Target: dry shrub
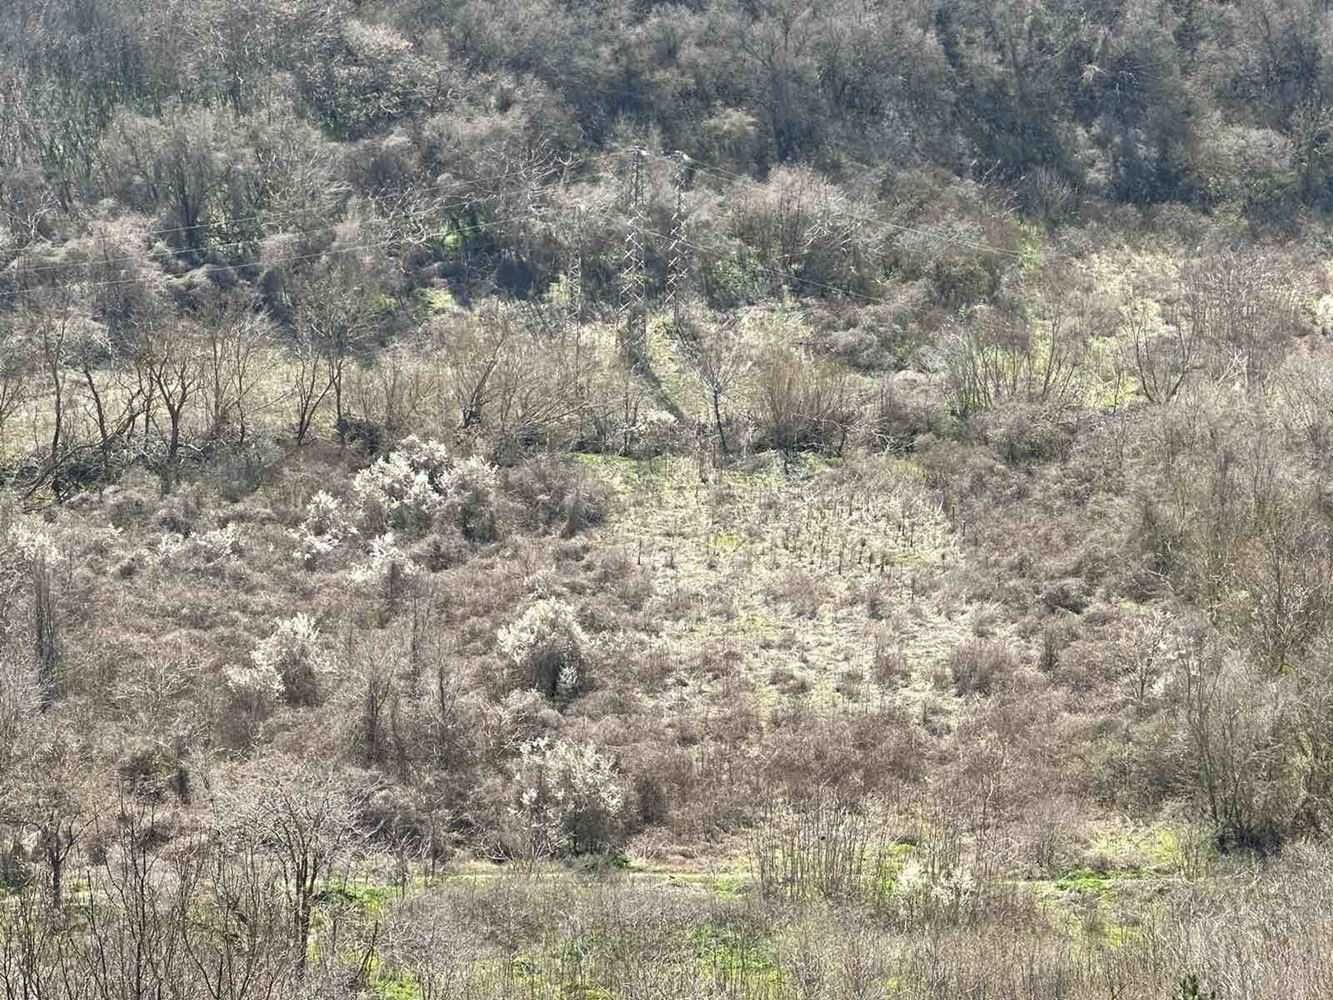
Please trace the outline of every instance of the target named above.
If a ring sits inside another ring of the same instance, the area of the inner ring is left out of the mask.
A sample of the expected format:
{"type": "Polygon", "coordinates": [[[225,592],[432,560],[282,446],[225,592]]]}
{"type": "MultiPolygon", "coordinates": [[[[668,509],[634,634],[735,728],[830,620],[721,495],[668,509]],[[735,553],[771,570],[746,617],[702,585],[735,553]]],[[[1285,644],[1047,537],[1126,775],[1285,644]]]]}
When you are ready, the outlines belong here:
{"type": "Polygon", "coordinates": [[[869,712],[852,710],[827,715],[808,706],[799,705],[775,720],[772,730],[765,734],[766,753],[760,773],[765,786],[790,798],[808,797],[823,787],[851,799],[886,791],[920,775],[925,764],[919,732],[897,709],[885,707],[869,712]]]}
{"type": "Polygon", "coordinates": [[[1011,405],[979,416],[976,422],[983,437],[1005,462],[1016,465],[1068,459],[1073,447],[1073,437],[1069,427],[1040,408],[1022,405],[1011,405]]]}
{"type": "Polygon", "coordinates": [[[864,265],[875,257],[859,206],[843,191],[807,166],[776,168],[764,184],[745,185],[745,195],[728,201],[727,229],[762,258],[780,261],[807,280],[872,292],[876,287],[875,277],[864,265]]]}
{"type": "Polygon", "coordinates": [[[810,679],[806,675],[799,674],[787,666],[775,666],[769,675],[768,683],[779,690],[783,695],[789,698],[801,697],[809,693],[811,686],[810,679]]]}
{"type": "Polygon", "coordinates": [[[622,606],[635,611],[642,610],[653,595],[652,581],[625,551],[617,548],[600,553],[595,561],[596,565],[593,581],[601,589],[608,591],[622,606]]]}
{"type": "Polygon", "coordinates": [[[867,616],[875,621],[883,621],[891,615],[895,606],[894,597],[894,587],[889,583],[876,578],[865,583],[862,592],[862,599],[864,603],[867,616]]]}
{"type": "Polygon", "coordinates": [[[1117,652],[1115,647],[1100,639],[1076,639],[1058,651],[1056,669],[1052,675],[1056,682],[1074,691],[1083,692],[1098,691],[1117,674],[1117,652]]]}
{"type": "Polygon", "coordinates": [[[750,867],[761,894],[766,898],[800,902],[816,898],[841,901],[881,902],[892,860],[882,815],[871,803],[852,804],[822,792],[807,800],[771,802],[763,809],[749,840],[750,867]]]}
{"type": "Polygon", "coordinates": [[[745,659],[744,651],[738,643],[732,640],[714,640],[710,639],[701,648],[694,659],[692,669],[700,675],[712,681],[733,679],[739,675],[745,659]]]}
{"type": "Polygon", "coordinates": [[[1050,611],[1066,611],[1080,615],[1087,607],[1090,600],[1087,582],[1076,577],[1071,577],[1049,582],[1041,592],[1041,601],[1050,611]]]}
{"type": "Polygon", "coordinates": [[[961,696],[974,695],[989,695],[1010,679],[1019,668],[1018,660],[1004,642],[992,640],[968,640],[958,646],[950,658],[948,668],[954,690],[961,696]]]}
{"type": "Polygon", "coordinates": [[[902,649],[901,644],[888,630],[881,628],[875,632],[875,642],[872,658],[872,671],[875,681],[883,687],[891,687],[910,678],[910,666],[902,649]]]}
{"type": "Polygon", "coordinates": [[[775,345],[761,355],[755,367],[753,385],[757,446],[782,452],[785,461],[792,453],[810,451],[841,455],[860,414],[851,379],[846,370],[835,364],[806,357],[791,348],[775,345]]]}
{"type": "Polygon", "coordinates": [[[672,825],[677,804],[685,799],[692,779],[693,761],[689,752],[681,747],[659,746],[646,742],[622,751],[622,760],[630,779],[631,796],[630,801],[634,822],[640,827],[672,825]]]}
{"type": "Polygon", "coordinates": [[[826,602],[827,596],[824,586],[815,576],[805,570],[798,569],[787,572],[772,584],[768,591],[770,599],[786,603],[798,617],[810,619],[818,618],[821,609],[826,602]]]}
{"type": "Polygon", "coordinates": [[[860,696],[861,687],[865,680],[864,672],[855,668],[850,668],[840,671],[833,689],[845,698],[854,700],[860,696]]]}
{"type": "Polygon", "coordinates": [[[602,523],[609,510],[609,498],[605,488],[595,477],[569,459],[539,456],[507,470],[504,475],[504,489],[511,499],[520,505],[520,518],[529,529],[540,531],[558,530],[568,538],[602,523]]]}

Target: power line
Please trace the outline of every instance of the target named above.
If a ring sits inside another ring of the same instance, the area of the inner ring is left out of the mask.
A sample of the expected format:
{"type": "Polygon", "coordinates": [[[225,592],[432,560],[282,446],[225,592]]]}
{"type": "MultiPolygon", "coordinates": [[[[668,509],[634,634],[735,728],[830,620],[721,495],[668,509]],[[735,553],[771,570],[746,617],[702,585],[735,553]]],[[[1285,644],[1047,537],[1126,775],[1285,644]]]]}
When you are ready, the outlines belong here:
{"type": "MultiPolygon", "coordinates": [[[[158,259],[148,253],[114,257],[103,257],[90,260],[8,269],[1,273],[21,277],[79,267],[90,267],[117,264],[127,265],[139,263],[146,264],[156,263],[158,259]]],[[[249,246],[269,237],[282,236],[302,237],[335,230],[342,223],[336,222],[310,229],[281,230],[260,235],[250,239],[211,244],[207,249],[212,252],[249,246]]],[[[399,221],[451,210],[456,205],[440,205],[399,216],[399,221]]],[[[462,208],[498,198],[500,193],[480,197],[459,204],[462,208]]],[[[217,265],[230,267],[243,265],[217,265]]]]}
{"type": "MultiPolygon", "coordinates": [[[[539,173],[538,177],[545,177],[555,173],[567,171],[571,167],[610,157],[613,153],[592,154],[563,163],[556,164],[539,173]]],[[[224,227],[246,222],[296,217],[305,213],[300,209],[295,209],[275,215],[258,214],[247,217],[237,217],[217,224],[224,227]]],[[[162,235],[186,231],[199,227],[195,226],[179,226],[145,231],[142,235],[162,235]]],[[[511,177],[521,176],[523,171],[513,170],[500,175],[496,180],[504,181],[511,177]]],[[[478,197],[494,197],[494,195],[478,197]]]]}

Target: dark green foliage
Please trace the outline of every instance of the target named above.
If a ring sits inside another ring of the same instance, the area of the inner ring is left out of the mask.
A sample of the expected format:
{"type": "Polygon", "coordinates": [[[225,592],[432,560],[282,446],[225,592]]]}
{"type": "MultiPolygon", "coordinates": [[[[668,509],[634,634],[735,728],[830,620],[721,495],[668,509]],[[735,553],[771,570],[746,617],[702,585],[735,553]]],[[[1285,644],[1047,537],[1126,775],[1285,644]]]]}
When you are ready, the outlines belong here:
{"type": "Polygon", "coordinates": [[[1187,973],[1181,977],[1172,994],[1171,1000],[1216,1000],[1218,993],[1203,988],[1199,976],[1193,973],[1187,973]]]}

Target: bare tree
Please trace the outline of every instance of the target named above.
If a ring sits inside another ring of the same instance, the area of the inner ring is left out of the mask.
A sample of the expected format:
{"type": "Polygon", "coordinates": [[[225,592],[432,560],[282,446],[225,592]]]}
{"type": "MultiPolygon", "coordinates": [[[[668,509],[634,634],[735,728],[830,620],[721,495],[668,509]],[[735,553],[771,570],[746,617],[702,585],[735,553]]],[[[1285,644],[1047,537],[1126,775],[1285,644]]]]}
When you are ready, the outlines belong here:
{"type": "Polygon", "coordinates": [[[1179,717],[1187,742],[1188,784],[1224,844],[1271,850],[1288,829],[1299,801],[1287,745],[1293,732],[1291,688],[1283,679],[1258,677],[1248,671],[1242,659],[1214,642],[1202,638],[1182,645],[1174,658],[1179,717]]]}
{"type": "Polygon", "coordinates": [[[68,389],[68,355],[78,321],[74,313],[72,297],[67,288],[51,296],[43,295],[30,298],[25,302],[23,321],[36,348],[38,365],[44,378],[44,394],[50,402],[49,418],[50,427],[45,464],[28,486],[29,495],[42,487],[59,469],[66,458],[67,411],[69,406],[68,389]]]}
{"type": "Polygon", "coordinates": [[[191,994],[191,968],[186,964],[182,947],[183,926],[174,899],[164,889],[167,866],[153,846],[162,833],[154,803],[124,796],[123,789],[111,823],[97,822],[96,831],[101,846],[99,863],[91,867],[85,916],[86,926],[78,970],[96,1000],[118,1000],[126,996],[142,997],[191,994]]]}
{"type": "Polygon", "coordinates": [[[1132,703],[1139,708],[1146,706],[1158,682],[1167,672],[1172,654],[1171,620],[1165,612],[1155,611],[1138,620],[1131,622],[1118,643],[1115,650],[1120,682],[1132,703]]]}
{"type": "Polygon", "coordinates": [[[754,14],[741,13],[737,31],[739,48],[751,77],[758,82],[756,99],[765,112],[777,159],[782,162],[794,158],[807,138],[805,133],[817,118],[816,108],[807,106],[817,75],[814,56],[821,20],[819,15],[820,5],[810,0],[758,0],[745,6],[754,14]]]}
{"type": "Polygon", "coordinates": [[[434,387],[426,366],[421,363],[421,344],[413,340],[396,344],[379,354],[371,365],[356,368],[350,373],[349,398],[356,412],[379,427],[390,440],[397,440],[428,417],[427,409],[436,404],[434,387]]]}
{"type": "Polygon", "coordinates": [[[205,383],[205,365],[200,341],[196,330],[184,323],[148,327],[141,332],[135,361],[167,415],[165,449],[160,468],[163,493],[174,490],[188,407],[202,391],[205,383]]]}
{"type": "Polygon", "coordinates": [[[97,430],[102,480],[111,479],[114,455],[117,444],[129,438],[138,419],[149,412],[153,388],[145,381],[143,369],[135,364],[123,364],[103,331],[97,330],[79,338],[71,354],[71,363],[78,380],[79,398],[97,430]]]}
{"type": "Polygon", "coordinates": [[[317,343],[309,336],[309,331],[297,325],[296,341],[291,351],[289,361],[289,392],[294,408],[292,427],[296,446],[301,447],[310,435],[319,412],[332,387],[317,343]]]}
{"type": "Polygon", "coordinates": [[[334,425],[341,438],[346,425],[345,396],[347,370],[365,351],[377,319],[376,303],[382,296],[382,292],[353,261],[340,261],[305,279],[299,288],[295,315],[299,338],[318,358],[323,370],[318,382],[324,387],[317,395],[320,401],[331,396],[334,409],[334,425]]]}
{"type": "Polygon", "coordinates": [[[15,643],[0,640],[0,782],[8,773],[12,762],[19,759],[29,736],[28,731],[41,706],[41,694],[36,670],[29,656],[15,643]]]}
{"type": "Polygon", "coordinates": [[[35,836],[36,852],[45,869],[47,899],[53,910],[60,910],[65,901],[65,884],[69,863],[92,819],[87,801],[86,776],[78,749],[65,738],[38,730],[15,770],[16,786],[0,798],[9,823],[29,830],[35,836]]]}
{"type": "Polygon", "coordinates": [[[466,432],[483,425],[494,390],[492,380],[505,355],[508,345],[516,336],[515,324],[509,313],[496,305],[469,319],[461,328],[452,328],[449,348],[444,354],[444,388],[447,402],[457,414],[459,429],[466,432]]]}
{"type": "Polygon", "coordinates": [[[43,554],[32,561],[33,602],[33,655],[41,707],[48,708],[54,703],[58,693],[60,654],[59,613],[53,590],[54,573],[43,554]]]}
{"type": "Polygon", "coordinates": [[[206,437],[212,440],[234,437],[238,443],[245,443],[248,434],[250,410],[259,386],[265,351],[270,347],[270,331],[263,317],[243,304],[234,301],[216,304],[205,318],[202,331],[202,354],[203,374],[201,391],[207,424],[206,437]]]}
{"type": "MultiPolygon", "coordinates": [[[[7,441],[6,429],[13,417],[18,414],[29,398],[31,390],[31,380],[34,358],[29,345],[21,335],[17,325],[7,317],[0,317],[0,442],[7,441]]],[[[4,451],[0,448],[0,460],[4,451]]]]}
{"type": "Polygon", "coordinates": [[[366,795],[353,781],[316,764],[294,764],[277,760],[264,762],[263,769],[255,771],[245,783],[232,792],[226,805],[225,837],[241,851],[255,849],[277,867],[286,904],[288,924],[299,973],[305,970],[318,890],[356,850],[362,839],[356,825],[357,810],[366,795]]]}
{"type": "Polygon", "coordinates": [[[266,1000],[287,994],[296,985],[298,957],[292,945],[278,874],[265,861],[265,856],[254,843],[197,843],[180,855],[175,867],[176,885],[175,902],[183,952],[199,991],[210,1000],[266,1000]],[[204,902],[212,903],[208,922],[197,919],[198,907],[204,902]]]}
{"type": "MultiPolygon", "coordinates": [[[[5,934],[0,935],[0,995],[7,1000],[37,1000],[50,996],[61,996],[56,985],[62,981],[62,974],[69,964],[71,953],[68,938],[60,933],[63,917],[52,912],[47,902],[33,889],[25,889],[7,898],[5,934]]],[[[71,1000],[79,994],[70,991],[71,1000]]]]}
{"type": "Polygon", "coordinates": [[[1288,670],[1316,639],[1333,616],[1333,536],[1325,522],[1293,496],[1263,512],[1258,522],[1255,558],[1240,566],[1238,575],[1251,596],[1252,607],[1248,627],[1257,656],[1273,674],[1288,670]]]}
{"type": "Polygon", "coordinates": [[[1297,320],[1297,303],[1293,276],[1257,257],[1229,254],[1210,259],[1187,271],[1176,312],[1194,329],[1193,337],[1204,337],[1210,347],[1213,373],[1219,378],[1238,368],[1243,374],[1245,387],[1251,392],[1257,390],[1286,352],[1297,320]]]}
{"type": "Polygon", "coordinates": [[[459,432],[485,434],[497,449],[510,450],[549,441],[588,406],[590,380],[598,365],[596,357],[575,337],[553,337],[533,328],[512,309],[496,305],[462,327],[452,329],[449,344],[440,351],[444,404],[457,415],[459,432]]]}
{"type": "Polygon", "coordinates": [[[723,403],[752,367],[753,358],[736,329],[730,323],[702,324],[695,328],[695,336],[687,348],[697,375],[707,395],[720,447],[724,454],[730,454],[723,415],[723,403]]]}
{"type": "Polygon", "coordinates": [[[1197,316],[1185,304],[1178,304],[1167,310],[1161,330],[1155,323],[1152,308],[1144,301],[1133,301],[1122,310],[1121,329],[1127,344],[1125,351],[1140,393],[1151,402],[1166,403],[1175,398],[1191,374],[1201,368],[1201,352],[1203,345],[1203,330],[1197,316]]]}
{"type": "Polygon", "coordinates": [[[234,181],[242,167],[233,124],[226,114],[196,105],[171,108],[154,119],[122,110],[105,130],[99,153],[108,188],[123,190],[130,177],[137,182],[126,194],[146,208],[166,208],[171,224],[170,240],[183,252],[201,256],[215,236],[215,211],[235,188],[234,181]]]}

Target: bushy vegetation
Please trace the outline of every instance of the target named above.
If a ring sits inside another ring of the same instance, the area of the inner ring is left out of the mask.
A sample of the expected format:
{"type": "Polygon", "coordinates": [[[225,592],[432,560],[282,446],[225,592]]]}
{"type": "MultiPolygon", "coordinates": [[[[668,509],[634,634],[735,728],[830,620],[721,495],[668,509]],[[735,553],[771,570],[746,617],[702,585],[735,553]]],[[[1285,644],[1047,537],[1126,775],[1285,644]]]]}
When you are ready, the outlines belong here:
{"type": "Polygon", "coordinates": [[[1333,200],[1333,14],[1293,0],[1086,4],[1000,0],[584,0],[195,0],[0,4],[0,997],[495,997],[1324,997],[1333,992],[1326,857],[1333,818],[1333,260],[1326,258],[1333,200]]]}

